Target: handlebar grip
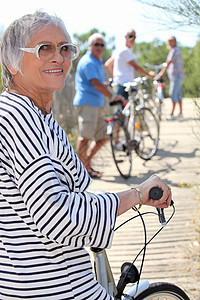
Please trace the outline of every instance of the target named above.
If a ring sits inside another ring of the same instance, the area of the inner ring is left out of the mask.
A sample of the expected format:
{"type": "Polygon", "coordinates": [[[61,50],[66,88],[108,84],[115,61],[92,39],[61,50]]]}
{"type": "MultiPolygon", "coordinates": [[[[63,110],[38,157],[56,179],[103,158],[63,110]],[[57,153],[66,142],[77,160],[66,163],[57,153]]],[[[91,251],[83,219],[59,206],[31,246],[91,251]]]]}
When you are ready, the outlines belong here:
{"type": "Polygon", "coordinates": [[[162,189],[158,187],[154,187],[150,189],[149,193],[149,197],[154,200],[158,200],[162,197],[163,193],[162,189]]]}
{"type": "MultiPolygon", "coordinates": [[[[150,189],[149,193],[149,197],[154,200],[158,200],[162,197],[163,193],[162,189],[158,187],[154,187],[150,189]]],[[[170,205],[171,207],[174,203],[174,202],[172,199],[170,205]]]]}
{"type": "MultiPolygon", "coordinates": [[[[149,197],[154,200],[158,200],[162,197],[163,193],[162,189],[158,187],[154,187],[150,189],[149,193],[149,197]]],[[[159,222],[163,225],[161,226],[165,226],[167,224],[164,213],[164,209],[162,208],[156,208],[158,212],[159,220],[159,222]]]]}

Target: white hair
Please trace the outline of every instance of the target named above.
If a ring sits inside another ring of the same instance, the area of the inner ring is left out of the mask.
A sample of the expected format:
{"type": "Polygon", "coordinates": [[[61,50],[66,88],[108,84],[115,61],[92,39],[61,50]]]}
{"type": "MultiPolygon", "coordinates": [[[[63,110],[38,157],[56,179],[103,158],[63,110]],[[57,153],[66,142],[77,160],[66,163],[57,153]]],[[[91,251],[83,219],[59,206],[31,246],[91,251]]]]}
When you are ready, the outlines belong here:
{"type": "Polygon", "coordinates": [[[39,30],[53,24],[54,25],[60,28],[65,32],[67,36],[68,42],[71,42],[71,38],[66,29],[64,22],[60,18],[56,16],[52,16],[44,12],[40,11],[37,11],[33,14],[28,14],[18,19],[11,24],[9,26],[6,30],[2,37],[0,45],[0,59],[2,75],[1,77],[3,85],[5,88],[9,87],[12,81],[12,75],[8,69],[7,66],[11,67],[20,72],[21,72],[21,63],[23,58],[24,52],[19,49],[22,47],[26,47],[33,35],[39,30]]]}
{"type": "Polygon", "coordinates": [[[95,33],[91,35],[88,40],[88,47],[90,47],[93,43],[94,41],[98,39],[102,39],[104,42],[104,36],[102,34],[98,33],[95,33]]]}

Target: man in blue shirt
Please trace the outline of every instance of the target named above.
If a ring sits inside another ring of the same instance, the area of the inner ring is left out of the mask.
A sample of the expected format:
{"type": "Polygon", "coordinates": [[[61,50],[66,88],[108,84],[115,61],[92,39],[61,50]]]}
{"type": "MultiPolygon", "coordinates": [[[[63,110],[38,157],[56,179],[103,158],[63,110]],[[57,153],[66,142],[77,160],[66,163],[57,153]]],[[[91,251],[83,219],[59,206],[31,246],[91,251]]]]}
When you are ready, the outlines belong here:
{"type": "Polygon", "coordinates": [[[102,56],[104,49],[104,38],[100,33],[95,33],[88,38],[88,51],[80,60],[78,64],[75,79],[75,86],[76,92],[73,104],[78,107],[78,116],[79,136],[77,144],[77,150],[80,159],[85,166],[92,178],[101,177],[101,173],[94,170],[91,166],[91,161],[94,156],[107,141],[108,139],[106,132],[106,127],[103,115],[104,96],[106,96],[110,99],[115,100],[124,100],[123,96],[113,96],[104,83],[104,73],[101,56],[102,56]],[[88,144],[91,139],[92,141],[88,150],[88,144]]]}

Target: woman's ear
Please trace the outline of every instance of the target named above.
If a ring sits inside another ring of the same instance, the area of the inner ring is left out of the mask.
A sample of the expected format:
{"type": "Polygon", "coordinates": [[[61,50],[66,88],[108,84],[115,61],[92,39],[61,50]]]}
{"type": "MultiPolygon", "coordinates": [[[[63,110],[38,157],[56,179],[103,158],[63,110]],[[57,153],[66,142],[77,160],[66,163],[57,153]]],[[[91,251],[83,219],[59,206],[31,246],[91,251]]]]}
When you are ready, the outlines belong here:
{"type": "Polygon", "coordinates": [[[13,76],[17,74],[18,71],[12,67],[8,66],[6,66],[9,71],[13,76]]]}

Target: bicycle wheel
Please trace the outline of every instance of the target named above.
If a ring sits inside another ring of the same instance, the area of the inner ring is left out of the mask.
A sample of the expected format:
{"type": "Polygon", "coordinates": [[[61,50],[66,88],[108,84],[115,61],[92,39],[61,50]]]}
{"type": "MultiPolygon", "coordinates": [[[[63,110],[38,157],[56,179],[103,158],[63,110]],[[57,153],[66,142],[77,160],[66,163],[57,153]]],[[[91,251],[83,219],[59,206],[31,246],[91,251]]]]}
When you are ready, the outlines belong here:
{"type": "MultiPolygon", "coordinates": [[[[150,98],[149,99],[145,101],[145,106],[152,111],[152,112],[156,117],[158,114],[158,107],[157,102],[154,98],[154,100],[150,98]]],[[[158,118],[159,120],[159,117],[158,118]]]]}
{"type": "Polygon", "coordinates": [[[120,175],[127,179],[128,178],[130,177],[132,168],[132,155],[131,150],[129,146],[129,135],[127,130],[123,123],[118,120],[114,121],[113,129],[112,133],[110,135],[110,140],[113,158],[118,171],[119,171],[120,175]],[[117,137],[117,141],[121,144],[121,148],[117,148],[116,145],[116,135],[117,137]]]}
{"type": "Polygon", "coordinates": [[[160,99],[159,98],[158,109],[157,107],[158,117],[161,122],[162,116],[162,103],[160,99]]]}
{"type": "Polygon", "coordinates": [[[156,153],[158,148],[159,138],[159,125],[158,121],[155,116],[150,109],[146,108],[147,107],[142,107],[136,111],[135,122],[135,131],[134,138],[137,142],[137,146],[135,148],[137,155],[141,158],[145,160],[148,160],[152,158],[156,153]]]}
{"type": "Polygon", "coordinates": [[[136,297],[135,300],[190,300],[188,296],[186,295],[184,291],[177,286],[170,283],[160,282],[156,282],[158,283],[154,283],[150,284],[149,288],[136,297]]]}
{"type": "Polygon", "coordinates": [[[159,120],[161,121],[162,115],[162,105],[164,97],[163,89],[164,87],[164,82],[161,78],[157,83],[156,86],[155,99],[154,97],[157,107],[157,111],[159,120]]]}

